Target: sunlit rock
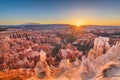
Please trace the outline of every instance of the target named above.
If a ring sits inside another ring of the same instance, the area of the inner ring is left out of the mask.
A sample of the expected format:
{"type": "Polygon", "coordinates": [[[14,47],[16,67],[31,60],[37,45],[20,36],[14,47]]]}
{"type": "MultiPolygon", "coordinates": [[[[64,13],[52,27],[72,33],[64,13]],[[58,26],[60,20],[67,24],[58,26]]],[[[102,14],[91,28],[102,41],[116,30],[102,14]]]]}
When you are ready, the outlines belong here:
{"type": "Polygon", "coordinates": [[[79,67],[81,63],[81,59],[80,61],[76,56],[76,59],[74,63],[75,68],[76,67],[79,67]]]}
{"type": "Polygon", "coordinates": [[[45,77],[49,78],[51,75],[51,70],[46,61],[46,53],[43,51],[41,51],[40,54],[40,59],[36,66],[35,71],[37,77],[42,78],[47,78],[45,77]]]}
{"type": "Polygon", "coordinates": [[[36,76],[39,78],[47,78],[45,77],[50,78],[51,76],[51,70],[47,63],[44,61],[40,62],[42,61],[39,61],[36,66],[35,71],[36,76]]]}
{"type": "Polygon", "coordinates": [[[111,62],[113,61],[109,62],[103,66],[101,67],[100,68],[98,72],[97,72],[95,77],[92,79],[97,80],[119,80],[120,78],[120,62],[111,62]]]}
{"type": "Polygon", "coordinates": [[[91,55],[95,57],[93,58],[96,58],[103,54],[108,50],[110,49],[109,38],[105,37],[99,37],[95,39],[94,42],[94,46],[88,53],[88,57],[92,58],[91,57],[91,55]]]}
{"type": "Polygon", "coordinates": [[[59,67],[68,68],[70,67],[70,63],[69,59],[62,59],[59,65],[59,67]]]}
{"type": "Polygon", "coordinates": [[[46,60],[46,53],[43,51],[42,51],[38,54],[40,54],[40,60],[41,62],[46,60]]]}
{"type": "Polygon", "coordinates": [[[103,66],[110,61],[119,61],[120,57],[120,46],[116,45],[112,47],[106,52],[107,53],[100,56],[93,61],[93,64],[95,64],[94,66],[98,71],[99,69],[99,67],[103,66]]]}
{"type": "Polygon", "coordinates": [[[80,72],[81,74],[88,73],[88,69],[87,60],[85,56],[82,56],[82,61],[80,67],[80,72]]]}
{"type": "MultiPolygon", "coordinates": [[[[91,80],[89,79],[94,80],[95,77],[95,80],[103,80],[100,78],[107,78],[107,76],[105,75],[111,76],[109,75],[114,75],[115,73],[115,76],[113,77],[117,77],[116,78],[120,76],[117,76],[119,73],[116,74],[115,72],[116,71],[119,71],[120,67],[117,67],[117,69],[116,69],[116,65],[120,65],[120,46],[119,45],[115,45],[113,46],[104,54],[100,56],[95,59],[89,59],[89,56],[86,60],[86,64],[85,63],[83,59],[82,64],[83,62],[86,66],[87,64],[87,68],[88,72],[87,74],[82,76],[84,78],[91,75],[92,73],[93,75],[87,79],[84,80],[91,80]],[[114,69],[112,70],[110,69],[114,69]],[[113,70],[114,70],[116,70],[114,71],[113,70]],[[106,71],[108,72],[105,72],[106,71]],[[113,74],[110,74],[111,73],[113,74]]],[[[82,70],[84,70],[83,68],[82,70]]]]}

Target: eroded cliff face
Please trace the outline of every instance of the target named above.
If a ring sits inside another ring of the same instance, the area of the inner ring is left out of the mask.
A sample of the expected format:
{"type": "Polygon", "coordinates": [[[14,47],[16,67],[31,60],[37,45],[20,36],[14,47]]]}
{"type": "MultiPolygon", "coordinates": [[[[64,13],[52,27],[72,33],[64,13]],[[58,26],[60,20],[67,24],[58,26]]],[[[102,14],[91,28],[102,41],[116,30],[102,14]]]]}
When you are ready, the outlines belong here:
{"type": "Polygon", "coordinates": [[[99,70],[98,68],[103,66],[109,62],[112,61],[117,62],[115,61],[120,61],[119,58],[120,60],[120,45],[115,45],[112,47],[104,54],[95,59],[93,62],[95,64],[94,67],[99,70]]]}
{"type": "Polygon", "coordinates": [[[83,79],[87,80],[91,79],[92,80],[104,80],[109,79],[114,80],[111,78],[115,78],[115,80],[118,80],[116,79],[120,78],[120,71],[119,73],[120,67],[120,44],[119,46],[118,44],[113,46],[104,54],[103,54],[95,59],[89,61],[89,58],[87,58],[87,61],[90,62],[86,65],[88,65],[88,71],[87,75],[85,75],[84,74],[83,79]],[[87,79],[85,79],[85,76],[90,75],[92,74],[91,73],[95,75],[93,75],[87,79]]]}
{"type": "MultiPolygon", "coordinates": [[[[96,38],[94,42],[94,46],[93,49],[92,49],[89,51],[88,56],[86,59],[82,60],[82,64],[81,62],[82,66],[84,63],[84,68],[82,68],[86,70],[87,68],[87,72],[83,72],[85,71],[83,70],[80,71],[82,75],[81,78],[82,76],[82,80],[103,80],[105,78],[110,78],[110,76],[105,76],[111,73],[112,72],[111,76],[112,74],[116,74],[110,70],[116,70],[116,66],[118,71],[120,68],[118,65],[120,65],[120,43],[118,42],[117,41],[115,46],[114,44],[110,49],[110,46],[108,42],[109,40],[109,38],[99,37],[100,38],[96,38]],[[103,50],[106,50],[104,54],[103,55],[103,50]],[[107,42],[107,46],[106,44],[107,42]],[[105,72],[106,71],[108,72],[105,72]]],[[[114,77],[119,77],[120,79],[120,76],[114,75],[114,77]]]]}
{"type": "MultiPolygon", "coordinates": [[[[105,46],[107,42],[107,46],[109,46],[109,48],[107,48],[108,49],[105,53],[104,55],[103,53],[95,58],[87,57],[87,58],[83,56],[82,60],[81,65],[76,67],[77,66],[70,66],[70,64],[73,64],[69,62],[69,67],[63,68],[64,69],[60,68],[56,69],[56,73],[52,76],[53,77],[48,79],[51,80],[71,80],[69,79],[74,80],[119,80],[120,78],[120,44],[119,42],[115,43],[117,44],[115,45],[110,48],[108,42],[108,38],[106,38],[102,37],[102,39],[102,40],[107,39],[107,41],[103,42],[103,41],[100,42],[104,43],[101,45],[102,44],[98,43],[104,48],[102,49],[106,49],[106,46],[105,46]],[[60,74],[59,71],[60,70],[62,71],[60,74]],[[57,75],[59,74],[59,76],[56,77],[56,75],[57,75]]],[[[39,80],[39,78],[32,77],[32,78],[28,80],[37,80],[37,79],[39,80]]],[[[95,48],[98,50],[97,48],[99,48],[98,44],[95,44],[94,47],[95,48]]],[[[101,40],[101,38],[97,38],[99,43],[100,39],[101,40]]],[[[94,50],[95,54],[97,54],[96,52],[98,51],[94,50]]]]}
{"type": "Polygon", "coordinates": [[[107,50],[109,50],[111,46],[110,46],[109,42],[109,38],[105,37],[99,37],[95,39],[94,42],[94,46],[88,53],[88,57],[91,58],[96,58],[103,54],[105,54],[107,50]]]}
{"type": "MultiPolygon", "coordinates": [[[[47,48],[43,44],[41,48],[40,45],[29,42],[25,40],[15,39],[10,39],[8,38],[3,41],[1,41],[0,46],[2,54],[0,54],[1,64],[0,63],[1,70],[17,68],[25,68],[21,66],[25,66],[29,65],[29,68],[34,65],[33,70],[33,74],[26,78],[24,79],[22,76],[21,80],[41,80],[39,79],[46,80],[86,80],[119,80],[120,78],[120,41],[116,42],[116,45],[110,46],[109,43],[109,38],[99,37],[100,38],[96,38],[94,42],[94,46],[89,52],[87,57],[85,56],[82,57],[82,61],[80,61],[77,59],[73,62],[69,62],[68,58],[67,60],[66,58],[65,63],[63,60],[63,64],[67,65],[67,67],[60,67],[48,66],[48,65],[45,60],[46,59],[46,51],[44,50],[45,52],[40,52],[36,51],[44,47],[45,49],[51,49],[47,47],[47,48]],[[9,49],[11,49],[11,47],[13,52],[10,53],[9,49]],[[22,52],[21,53],[21,48],[24,51],[22,52]],[[15,54],[15,53],[19,53],[20,54],[15,54]],[[5,47],[6,49],[6,50],[4,49],[5,47]],[[8,65],[7,65],[8,63],[10,64],[8,65]],[[11,62],[13,65],[12,64],[10,65],[11,62]],[[15,63],[16,66],[14,66],[15,63]],[[3,54],[4,52],[4,56],[3,54]],[[22,62],[23,61],[25,62],[22,62]]],[[[6,73],[4,73],[2,72],[0,76],[0,79],[5,80],[9,79],[8,78],[8,77],[5,79],[5,78],[3,75],[7,73],[7,70],[6,73]]],[[[28,76],[29,75],[31,71],[29,69],[25,69],[29,72],[28,76]]],[[[22,73],[20,73],[20,75],[25,76],[21,74],[25,72],[23,70],[22,73]]],[[[17,71],[14,70],[12,73],[16,73],[17,71]]],[[[14,74],[9,75],[12,76],[16,74],[14,74]]],[[[15,77],[19,74],[17,74],[15,77]]],[[[22,70],[17,70],[20,71],[22,70]]],[[[27,71],[26,72],[27,74],[27,71]]]]}
{"type": "Polygon", "coordinates": [[[109,62],[103,66],[102,67],[101,66],[99,70],[93,79],[96,80],[119,80],[120,78],[120,62],[113,62],[115,61],[111,62],[113,61],[109,62]]]}
{"type": "Polygon", "coordinates": [[[48,54],[52,52],[49,51],[52,51],[52,46],[49,44],[41,44],[33,43],[33,42],[21,39],[11,39],[7,37],[5,38],[0,40],[0,71],[7,69],[11,69],[26,68],[35,68],[36,65],[40,58],[40,54],[39,54],[41,50],[43,50],[47,52],[48,54]]]}

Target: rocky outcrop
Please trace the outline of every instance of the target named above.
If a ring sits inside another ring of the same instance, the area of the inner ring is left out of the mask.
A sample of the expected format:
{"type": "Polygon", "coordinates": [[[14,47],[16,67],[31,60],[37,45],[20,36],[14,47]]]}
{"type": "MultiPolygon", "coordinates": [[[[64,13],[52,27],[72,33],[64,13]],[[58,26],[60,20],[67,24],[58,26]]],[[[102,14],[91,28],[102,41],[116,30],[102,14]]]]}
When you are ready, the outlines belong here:
{"type": "MultiPolygon", "coordinates": [[[[78,80],[93,80],[114,79],[116,80],[120,78],[120,41],[116,42],[116,45],[114,45],[115,43],[110,46],[109,42],[109,38],[105,37],[100,37],[95,39],[93,48],[92,47],[93,43],[93,39],[91,40],[92,39],[85,41],[84,39],[79,43],[81,43],[81,47],[80,48],[84,46],[85,53],[87,53],[86,50],[86,46],[89,46],[89,49],[87,49],[87,52],[90,48],[92,48],[89,52],[88,55],[82,56],[83,55],[76,47],[69,45],[68,44],[66,49],[60,49],[57,56],[53,57],[51,56],[51,52],[53,48],[54,47],[50,44],[54,43],[53,41],[61,42],[62,41],[58,38],[55,38],[55,36],[52,36],[52,39],[49,34],[45,35],[47,34],[42,35],[38,33],[34,32],[23,32],[19,31],[21,32],[15,32],[7,34],[6,33],[7,37],[4,37],[0,38],[0,70],[2,71],[7,69],[30,68],[35,69],[36,76],[38,79],[43,78],[50,80],[51,80],[51,75],[53,78],[53,80],[71,80],[69,79],[78,80]],[[52,73],[56,72],[57,76],[58,77],[52,73]],[[81,55],[82,57],[82,63],[81,60],[81,55]],[[57,62],[57,67],[55,67],[56,65],[57,62]],[[60,64],[59,66],[59,62],[60,60],[60,64]],[[63,70],[60,72],[58,71],[63,70]]],[[[34,80],[38,80],[36,79],[31,79],[34,80]]]]}
{"type": "Polygon", "coordinates": [[[94,78],[94,80],[119,80],[120,78],[120,62],[111,62],[113,61],[109,62],[100,68],[100,69],[94,78]]]}
{"type": "Polygon", "coordinates": [[[49,44],[37,44],[36,42],[36,44],[30,41],[25,40],[21,39],[11,39],[8,37],[5,38],[0,40],[0,70],[11,69],[26,68],[34,68],[39,60],[39,55],[40,57],[39,51],[42,50],[46,51],[48,53],[46,54],[51,54],[52,50],[52,47],[54,47],[49,44]]]}
{"type": "MultiPolygon", "coordinates": [[[[115,78],[117,80],[119,77],[120,79],[120,73],[118,72],[120,69],[120,44],[118,44],[113,46],[104,54],[103,54],[95,59],[89,59],[89,57],[85,59],[87,60],[85,68],[87,65],[88,70],[87,68],[88,71],[87,74],[86,74],[82,76],[83,78],[83,80],[103,80],[104,78],[108,79],[106,78],[115,78]],[[92,76],[90,75],[93,74],[92,76]]],[[[115,79],[110,79],[113,80],[115,79]]]]}
{"type": "MultiPolygon", "coordinates": [[[[100,56],[94,60],[93,61],[95,69],[97,69],[99,70],[99,67],[101,67],[105,65],[106,64],[111,61],[116,61],[114,62],[119,61],[120,61],[120,46],[118,45],[116,45],[112,47],[106,52],[107,53],[100,56]]],[[[94,70],[96,71],[98,70],[94,70]]]]}
{"type": "Polygon", "coordinates": [[[45,77],[49,78],[51,75],[51,70],[46,61],[46,53],[43,51],[41,51],[40,54],[40,59],[36,66],[35,71],[37,77],[40,78],[47,78],[45,77]]]}
{"type": "Polygon", "coordinates": [[[91,58],[95,59],[96,58],[103,54],[108,50],[110,49],[109,38],[105,37],[99,37],[95,39],[94,42],[94,46],[88,53],[88,57],[91,58]]]}

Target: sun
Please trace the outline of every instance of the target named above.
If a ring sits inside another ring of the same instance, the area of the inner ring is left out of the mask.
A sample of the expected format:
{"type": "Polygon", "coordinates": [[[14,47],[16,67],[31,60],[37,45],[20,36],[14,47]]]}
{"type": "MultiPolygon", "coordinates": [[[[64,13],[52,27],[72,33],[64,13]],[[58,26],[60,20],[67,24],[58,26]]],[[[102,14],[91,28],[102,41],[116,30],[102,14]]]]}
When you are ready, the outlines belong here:
{"type": "Polygon", "coordinates": [[[81,26],[81,24],[82,23],[78,22],[76,24],[77,27],[81,26]]]}

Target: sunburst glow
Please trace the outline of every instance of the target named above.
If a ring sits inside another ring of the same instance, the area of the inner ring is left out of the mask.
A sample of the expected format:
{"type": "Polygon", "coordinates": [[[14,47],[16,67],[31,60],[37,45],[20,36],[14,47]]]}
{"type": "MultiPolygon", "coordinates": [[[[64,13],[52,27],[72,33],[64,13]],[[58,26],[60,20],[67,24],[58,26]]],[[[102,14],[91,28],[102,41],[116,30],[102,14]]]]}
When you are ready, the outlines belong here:
{"type": "Polygon", "coordinates": [[[78,22],[77,21],[76,26],[80,27],[78,26],[81,26],[81,24],[82,23],[78,22]]]}

